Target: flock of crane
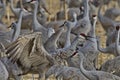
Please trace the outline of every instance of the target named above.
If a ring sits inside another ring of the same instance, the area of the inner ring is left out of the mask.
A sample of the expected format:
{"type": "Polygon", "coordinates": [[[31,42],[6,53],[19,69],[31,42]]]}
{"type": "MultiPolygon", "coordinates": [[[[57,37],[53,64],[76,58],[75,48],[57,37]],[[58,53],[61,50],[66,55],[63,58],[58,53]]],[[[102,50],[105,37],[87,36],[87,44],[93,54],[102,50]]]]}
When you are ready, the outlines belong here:
{"type": "MultiPolygon", "coordinates": [[[[56,80],[120,80],[120,47],[119,43],[120,35],[120,21],[115,21],[120,15],[120,0],[113,0],[117,3],[118,7],[107,8],[103,15],[101,9],[111,3],[112,0],[61,0],[60,1],[61,8],[62,7],[67,5],[67,10],[62,8],[60,10],[55,16],[55,19],[50,19],[55,21],[48,22],[48,18],[46,14],[51,15],[50,11],[47,9],[46,0],[18,0],[16,8],[14,5],[14,0],[0,0],[0,57],[0,80],[10,80],[10,78],[14,78],[16,80],[23,80],[23,75],[29,74],[39,74],[39,80],[49,80],[52,74],[56,80]],[[106,33],[105,36],[107,36],[106,41],[106,48],[102,48],[100,44],[100,37],[96,35],[96,26],[98,19],[106,33]],[[6,8],[7,4],[10,4],[10,8],[16,19],[16,21],[12,23],[9,27],[2,21],[4,16],[6,12],[6,8]],[[111,54],[115,56],[114,59],[108,60],[100,66],[100,68],[97,67],[98,54],[101,52],[107,54],[111,54]]],[[[31,80],[35,80],[33,76],[31,80]]]]}

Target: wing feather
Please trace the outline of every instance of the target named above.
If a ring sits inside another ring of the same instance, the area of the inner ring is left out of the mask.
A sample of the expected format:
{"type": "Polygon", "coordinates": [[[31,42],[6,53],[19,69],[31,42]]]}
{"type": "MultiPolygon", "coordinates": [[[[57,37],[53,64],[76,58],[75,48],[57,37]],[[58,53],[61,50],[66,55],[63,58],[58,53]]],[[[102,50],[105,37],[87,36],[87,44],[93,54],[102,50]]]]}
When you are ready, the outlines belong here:
{"type": "Polygon", "coordinates": [[[26,35],[20,38],[10,46],[7,48],[7,53],[5,54],[9,54],[10,59],[14,62],[15,62],[19,61],[22,66],[23,67],[27,68],[31,68],[33,66],[37,66],[41,64],[45,64],[49,62],[49,60],[45,59],[50,57],[50,59],[52,59],[48,53],[47,53],[42,44],[41,33],[34,33],[36,34],[32,34],[26,35]]]}

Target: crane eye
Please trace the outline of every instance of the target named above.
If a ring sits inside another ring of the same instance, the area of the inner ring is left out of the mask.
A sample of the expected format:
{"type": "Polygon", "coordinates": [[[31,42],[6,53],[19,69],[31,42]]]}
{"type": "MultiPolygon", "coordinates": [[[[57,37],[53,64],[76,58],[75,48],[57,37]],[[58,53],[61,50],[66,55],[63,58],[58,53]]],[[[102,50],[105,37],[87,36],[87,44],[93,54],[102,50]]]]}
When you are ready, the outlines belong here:
{"type": "Polygon", "coordinates": [[[11,27],[13,30],[16,26],[16,23],[14,21],[11,25],[11,27]]]}

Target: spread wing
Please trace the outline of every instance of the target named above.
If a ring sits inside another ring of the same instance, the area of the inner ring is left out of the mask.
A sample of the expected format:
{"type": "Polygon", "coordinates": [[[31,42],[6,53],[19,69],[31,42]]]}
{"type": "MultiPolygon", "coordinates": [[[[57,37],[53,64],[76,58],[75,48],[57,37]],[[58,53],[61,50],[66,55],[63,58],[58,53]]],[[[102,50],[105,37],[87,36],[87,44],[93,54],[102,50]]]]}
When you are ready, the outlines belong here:
{"type": "Polygon", "coordinates": [[[22,65],[26,67],[36,66],[42,63],[44,63],[46,58],[44,57],[48,56],[48,54],[44,49],[42,45],[41,36],[41,34],[35,33],[34,34],[30,34],[22,37],[20,38],[16,41],[6,48],[7,49],[6,54],[8,54],[9,59],[14,62],[15,62],[19,60],[22,65]]]}
{"type": "Polygon", "coordinates": [[[23,57],[23,55],[25,55],[25,54],[23,54],[23,52],[26,53],[28,55],[30,53],[28,52],[31,49],[31,46],[30,45],[33,45],[31,44],[34,38],[29,38],[29,37],[26,37],[24,36],[18,39],[18,40],[11,44],[6,48],[7,51],[6,51],[6,54],[8,54],[8,56],[13,62],[17,61],[19,58],[23,57]],[[25,49],[27,49],[25,50],[25,49]],[[24,52],[25,51],[25,52],[24,52]]]}

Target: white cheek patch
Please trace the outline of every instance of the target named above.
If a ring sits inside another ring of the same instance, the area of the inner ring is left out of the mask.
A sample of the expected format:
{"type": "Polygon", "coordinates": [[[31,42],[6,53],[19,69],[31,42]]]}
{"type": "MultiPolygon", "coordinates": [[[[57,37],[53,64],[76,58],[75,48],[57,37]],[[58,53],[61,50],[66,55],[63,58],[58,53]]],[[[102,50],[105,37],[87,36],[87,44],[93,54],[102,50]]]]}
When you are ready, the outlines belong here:
{"type": "Polygon", "coordinates": [[[55,32],[56,31],[52,28],[48,28],[48,37],[51,37],[55,32]]]}

